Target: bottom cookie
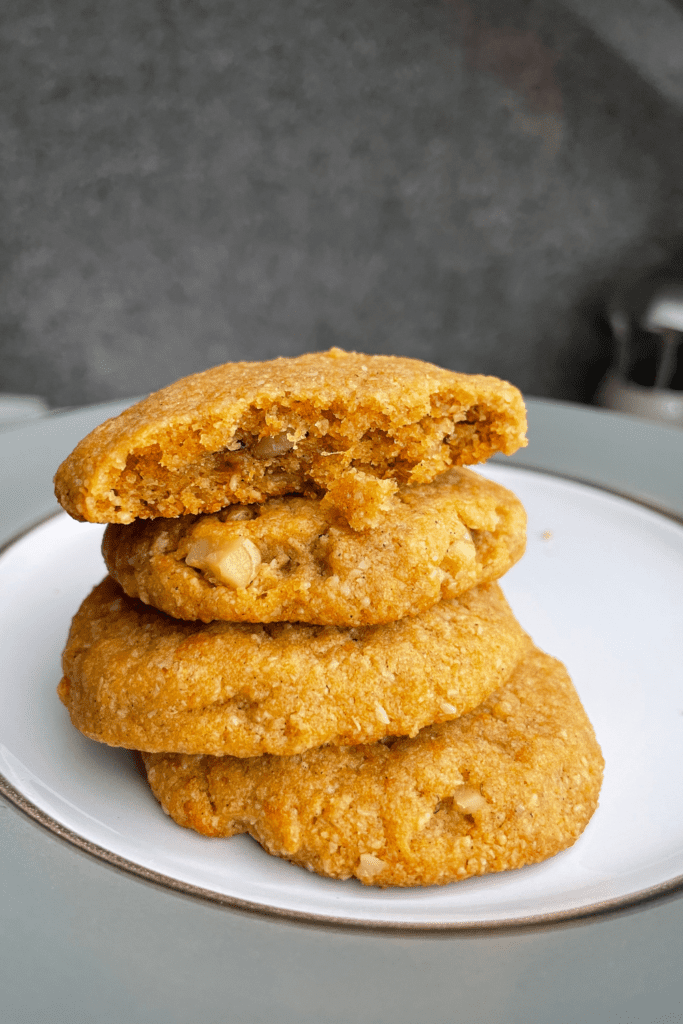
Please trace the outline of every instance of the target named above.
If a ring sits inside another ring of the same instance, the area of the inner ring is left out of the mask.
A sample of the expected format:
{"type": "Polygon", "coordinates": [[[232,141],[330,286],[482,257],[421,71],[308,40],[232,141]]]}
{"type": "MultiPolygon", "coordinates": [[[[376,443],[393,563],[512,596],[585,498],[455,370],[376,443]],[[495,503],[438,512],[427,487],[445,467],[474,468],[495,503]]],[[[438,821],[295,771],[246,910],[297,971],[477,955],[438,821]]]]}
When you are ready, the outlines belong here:
{"type": "Polygon", "coordinates": [[[168,754],[143,754],[150,786],[165,811],[180,824],[215,838],[249,832],[267,851],[325,876],[345,879],[355,875],[364,884],[406,886],[439,884],[539,862],[570,846],[582,832],[597,806],[604,762],[591,725],[562,663],[533,648],[504,687],[461,719],[423,729],[417,736],[352,747],[321,747],[288,758],[271,755],[245,758],[168,754]]]}

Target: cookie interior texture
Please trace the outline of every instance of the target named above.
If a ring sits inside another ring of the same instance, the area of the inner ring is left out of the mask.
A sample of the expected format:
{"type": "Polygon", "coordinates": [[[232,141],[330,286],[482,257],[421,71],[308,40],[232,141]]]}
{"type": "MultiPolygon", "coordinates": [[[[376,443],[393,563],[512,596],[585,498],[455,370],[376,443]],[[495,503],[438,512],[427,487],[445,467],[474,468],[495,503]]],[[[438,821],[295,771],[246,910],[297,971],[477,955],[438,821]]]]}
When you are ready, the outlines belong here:
{"type": "Polygon", "coordinates": [[[479,463],[498,451],[509,454],[525,444],[525,408],[519,390],[498,378],[454,373],[417,360],[387,356],[368,356],[334,350],[265,362],[226,364],[184,379],[156,393],[103,424],[86,437],[60,467],[54,480],[58,500],[74,518],[96,522],[130,523],[137,518],[171,517],[217,511],[228,504],[261,502],[270,496],[323,491],[355,529],[371,528],[398,483],[425,483],[452,466],[479,463]]]}
{"type": "Polygon", "coordinates": [[[76,728],[94,740],[139,750],[221,754],[249,757],[264,753],[293,754],[323,744],[355,744],[377,740],[389,735],[414,734],[426,724],[458,717],[503,683],[527,649],[529,642],[496,583],[473,588],[456,600],[439,602],[423,613],[385,625],[350,628],[283,623],[263,624],[181,622],[128,597],[109,576],[85,600],[74,618],[63,657],[64,676],[58,691],[76,728]]]}
{"type": "Polygon", "coordinates": [[[163,809],[182,825],[214,838],[249,832],[267,851],[320,874],[343,879],[355,876],[365,884],[405,886],[439,884],[539,862],[570,846],[582,832],[597,806],[604,762],[592,727],[563,665],[533,648],[504,686],[463,718],[426,728],[414,738],[353,747],[323,747],[293,757],[219,758],[164,753],[143,755],[149,782],[163,809]]]}
{"type": "Polygon", "coordinates": [[[287,496],[248,506],[232,505],[214,515],[136,521],[129,525],[110,524],[106,530],[102,550],[108,570],[130,597],[137,597],[176,618],[209,622],[215,620],[259,622],[296,621],[328,625],[380,624],[418,613],[440,600],[454,598],[475,585],[500,578],[524,553],[527,519],[521,503],[510,491],[466,469],[451,469],[429,484],[400,487],[376,529],[358,533],[322,499],[287,496]],[[249,577],[222,579],[209,567],[195,567],[184,560],[203,541],[215,552],[233,552],[246,542],[256,554],[249,577]]]}

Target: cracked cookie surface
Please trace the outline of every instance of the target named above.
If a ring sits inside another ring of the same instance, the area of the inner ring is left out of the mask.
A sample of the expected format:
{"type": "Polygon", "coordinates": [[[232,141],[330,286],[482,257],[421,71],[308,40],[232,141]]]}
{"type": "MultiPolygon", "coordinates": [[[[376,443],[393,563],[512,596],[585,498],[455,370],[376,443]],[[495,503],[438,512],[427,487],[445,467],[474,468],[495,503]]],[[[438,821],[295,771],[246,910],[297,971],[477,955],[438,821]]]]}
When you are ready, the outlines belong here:
{"type": "Polygon", "coordinates": [[[106,529],[102,550],[108,570],[129,596],[138,598],[176,618],[209,622],[215,620],[258,622],[292,621],[345,626],[385,623],[419,613],[440,600],[455,598],[473,586],[500,578],[524,553],[527,517],[519,500],[507,489],[466,469],[451,469],[429,484],[401,487],[375,530],[355,532],[330,504],[319,499],[287,496],[248,506],[233,505],[213,515],[137,521],[129,525],[112,524],[106,529]],[[239,559],[245,550],[249,556],[242,574],[239,559]]]}
{"type": "Polygon", "coordinates": [[[421,614],[384,625],[349,628],[286,623],[260,624],[182,622],[126,596],[109,576],[85,600],[73,620],[63,658],[64,677],[58,691],[76,728],[94,740],[138,750],[222,754],[250,757],[263,753],[292,754],[323,744],[354,744],[374,741],[389,735],[414,734],[427,723],[454,718],[475,706],[507,678],[530,644],[496,583],[476,587],[457,599],[439,602],[421,614]]]}
{"type": "Polygon", "coordinates": [[[143,755],[152,790],[164,809],[180,824],[211,837],[226,837],[247,831],[269,852],[326,876],[343,879],[354,876],[366,884],[407,886],[440,884],[476,875],[512,869],[544,860],[574,843],[597,807],[604,761],[592,727],[562,663],[533,648],[502,688],[461,719],[423,729],[415,738],[351,747],[324,747],[292,757],[220,758],[162,754],[143,755]]]}
{"type": "Polygon", "coordinates": [[[399,483],[427,483],[451,466],[480,463],[498,451],[510,454],[525,444],[526,417],[522,396],[511,384],[493,377],[460,374],[409,358],[332,351],[270,361],[226,364],[183,379],[154,394],[101,425],[81,441],[56,472],[55,489],[59,502],[73,518],[95,522],[131,523],[136,518],[173,517],[217,511],[228,504],[261,502],[274,495],[322,492],[356,530],[371,528],[399,483]]]}

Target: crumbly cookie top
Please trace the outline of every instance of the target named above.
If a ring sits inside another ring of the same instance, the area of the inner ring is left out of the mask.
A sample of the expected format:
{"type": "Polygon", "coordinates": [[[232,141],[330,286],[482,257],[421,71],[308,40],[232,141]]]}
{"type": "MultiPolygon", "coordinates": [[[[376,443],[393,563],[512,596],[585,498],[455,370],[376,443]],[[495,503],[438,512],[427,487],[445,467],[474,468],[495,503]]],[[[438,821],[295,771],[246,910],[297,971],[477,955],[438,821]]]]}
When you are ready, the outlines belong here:
{"type": "Polygon", "coordinates": [[[127,593],[179,619],[259,622],[294,621],[343,626],[385,623],[422,611],[443,598],[453,598],[475,585],[501,577],[524,552],[527,519],[521,503],[509,490],[460,466],[440,475],[433,483],[400,487],[376,529],[357,533],[324,500],[294,496],[271,498],[262,504],[230,505],[216,514],[109,524],[101,547],[108,570],[127,593]]]}
{"type": "Polygon", "coordinates": [[[91,739],[139,750],[223,754],[250,757],[263,753],[291,754],[326,743],[353,744],[416,731],[431,722],[454,718],[473,707],[504,682],[530,643],[496,583],[474,588],[457,600],[440,602],[419,615],[383,625],[348,629],[291,623],[259,624],[182,622],[128,598],[111,578],[106,579],[86,598],[74,618],[63,657],[64,678],[58,691],[76,727],[91,739]]]}
{"type": "Polygon", "coordinates": [[[232,503],[260,502],[275,494],[324,492],[358,530],[370,527],[398,483],[426,483],[451,466],[481,462],[497,451],[510,454],[525,443],[525,408],[519,390],[497,378],[456,373],[417,360],[383,355],[365,355],[334,350],[265,362],[228,363],[183,379],[154,394],[101,425],[80,442],[55,475],[57,499],[74,518],[87,521],[128,523],[137,518],[169,517],[215,511],[232,503]]]}

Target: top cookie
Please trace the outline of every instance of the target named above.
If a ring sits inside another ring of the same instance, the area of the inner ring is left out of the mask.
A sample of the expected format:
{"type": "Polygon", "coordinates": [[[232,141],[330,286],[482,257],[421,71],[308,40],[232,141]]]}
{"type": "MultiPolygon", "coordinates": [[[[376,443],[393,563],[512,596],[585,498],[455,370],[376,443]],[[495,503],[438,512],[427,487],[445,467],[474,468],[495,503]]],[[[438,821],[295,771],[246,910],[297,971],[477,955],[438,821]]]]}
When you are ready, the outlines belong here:
{"type": "Polygon", "coordinates": [[[74,518],[85,521],[129,523],[138,518],[170,517],[216,511],[232,503],[249,504],[287,493],[327,493],[326,497],[356,530],[377,526],[382,509],[399,483],[426,483],[451,466],[480,463],[498,451],[509,455],[525,444],[526,417],[522,396],[511,384],[492,377],[455,373],[418,360],[380,355],[370,356],[336,350],[270,361],[226,364],[183,379],[154,394],[101,425],[80,442],[55,475],[56,498],[74,518]]]}

